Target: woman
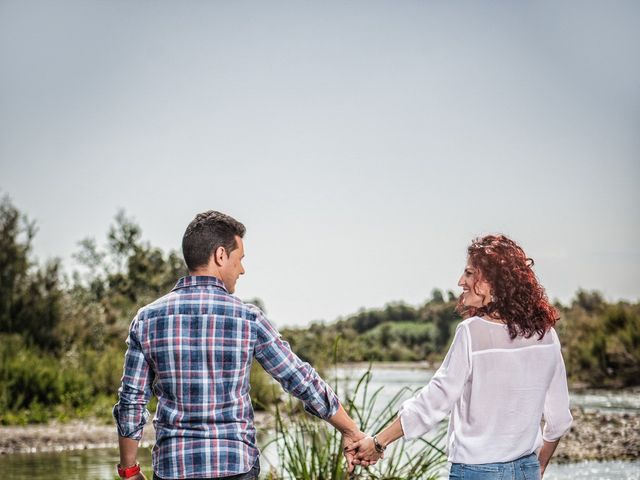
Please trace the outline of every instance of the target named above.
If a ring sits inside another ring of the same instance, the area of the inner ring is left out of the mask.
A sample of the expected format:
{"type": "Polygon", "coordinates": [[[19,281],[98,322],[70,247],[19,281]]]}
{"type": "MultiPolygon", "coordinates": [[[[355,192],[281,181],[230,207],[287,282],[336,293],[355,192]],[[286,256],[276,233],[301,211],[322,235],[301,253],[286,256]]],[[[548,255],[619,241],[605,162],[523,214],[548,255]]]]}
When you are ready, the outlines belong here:
{"type": "Polygon", "coordinates": [[[347,450],[356,456],[353,463],[366,466],[378,462],[388,444],[399,438],[414,439],[433,429],[450,412],[447,442],[448,458],[452,463],[449,479],[540,479],[561,437],[570,428],[571,418],[565,369],[557,334],[553,328],[558,318],[557,312],[549,303],[532,270],[533,262],[515,242],[502,235],[490,235],[475,240],[468,249],[468,262],[458,284],[463,290],[456,309],[466,318],[457,327],[453,342],[442,364],[430,382],[413,398],[403,403],[397,419],[388,427],[373,437],[366,437],[347,450]],[[545,423],[541,432],[540,424],[543,414],[545,423]]]}

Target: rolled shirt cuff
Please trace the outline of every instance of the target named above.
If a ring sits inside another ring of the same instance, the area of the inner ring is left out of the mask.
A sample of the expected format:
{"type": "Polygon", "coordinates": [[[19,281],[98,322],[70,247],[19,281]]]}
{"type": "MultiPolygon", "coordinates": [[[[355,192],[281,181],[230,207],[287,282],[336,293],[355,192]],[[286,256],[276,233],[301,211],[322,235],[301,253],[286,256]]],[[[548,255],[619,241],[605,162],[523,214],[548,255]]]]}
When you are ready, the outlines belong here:
{"type": "Polygon", "coordinates": [[[327,420],[335,415],[339,409],[340,403],[338,398],[331,388],[326,384],[324,395],[320,399],[304,402],[304,409],[309,413],[323,420],[327,420]]]}
{"type": "Polygon", "coordinates": [[[128,408],[124,408],[119,402],[113,408],[112,413],[116,424],[117,430],[119,436],[132,439],[138,441],[142,438],[143,433],[143,429],[147,422],[150,415],[149,411],[144,407],[132,406],[128,408]]]}

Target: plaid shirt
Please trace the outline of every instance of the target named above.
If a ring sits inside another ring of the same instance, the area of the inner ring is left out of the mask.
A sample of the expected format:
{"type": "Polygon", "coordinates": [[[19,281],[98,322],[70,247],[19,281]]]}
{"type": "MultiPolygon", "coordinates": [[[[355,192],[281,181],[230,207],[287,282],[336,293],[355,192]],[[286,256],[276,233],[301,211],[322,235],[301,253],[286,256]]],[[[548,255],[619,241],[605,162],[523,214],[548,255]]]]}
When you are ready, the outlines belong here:
{"type": "Polygon", "coordinates": [[[337,412],[339,405],[336,395],[309,364],[301,361],[257,307],[244,303],[228,293],[221,281],[214,277],[193,276],[182,278],[169,294],[139,310],[130,327],[119,399],[113,410],[120,436],[139,440],[149,415],[146,406],[153,392],[159,400],[154,422],[156,429],[156,442],[153,452],[153,469],[161,478],[201,478],[236,475],[250,470],[259,457],[250,395],[249,376],[253,357],[291,394],[302,400],[308,412],[323,419],[329,418],[337,412]]]}

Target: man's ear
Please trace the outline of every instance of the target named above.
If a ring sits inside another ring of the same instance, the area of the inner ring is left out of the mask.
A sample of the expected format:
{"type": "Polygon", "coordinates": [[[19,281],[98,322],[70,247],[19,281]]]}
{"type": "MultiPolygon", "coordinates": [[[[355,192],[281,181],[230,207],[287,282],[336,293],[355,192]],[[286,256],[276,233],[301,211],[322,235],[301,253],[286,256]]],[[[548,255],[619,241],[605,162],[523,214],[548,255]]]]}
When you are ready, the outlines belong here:
{"type": "Polygon", "coordinates": [[[226,249],[222,246],[220,246],[215,250],[214,255],[214,260],[215,264],[219,267],[221,267],[223,262],[227,256],[226,249]]]}

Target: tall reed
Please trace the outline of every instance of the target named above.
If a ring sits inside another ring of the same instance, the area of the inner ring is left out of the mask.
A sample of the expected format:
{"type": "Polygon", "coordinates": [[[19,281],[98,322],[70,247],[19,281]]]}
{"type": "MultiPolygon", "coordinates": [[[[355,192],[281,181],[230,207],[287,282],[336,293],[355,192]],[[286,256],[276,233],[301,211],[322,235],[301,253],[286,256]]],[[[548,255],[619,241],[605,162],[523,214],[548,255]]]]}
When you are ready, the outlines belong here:
{"type": "MultiPolygon", "coordinates": [[[[280,408],[276,408],[276,435],[274,440],[280,465],[269,472],[266,478],[270,480],[282,479],[291,480],[334,480],[350,478],[361,479],[366,478],[383,480],[404,479],[427,480],[437,479],[446,461],[446,456],[442,448],[442,442],[445,432],[443,428],[431,439],[422,438],[413,443],[400,440],[389,447],[383,460],[367,468],[357,467],[353,475],[349,478],[346,462],[342,454],[341,435],[326,423],[306,415],[296,415],[292,418],[284,418],[280,408]]],[[[399,403],[410,390],[407,386],[395,394],[387,404],[377,409],[376,403],[384,386],[371,391],[370,386],[372,375],[370,366],[357,383],[353,391],[345,394],[343,406],[364,432],[374,433],[380,431],[396,418],[399,403]]],[[[335,386],[338,391],[338,383],[336,379],[335,386]]]]}

